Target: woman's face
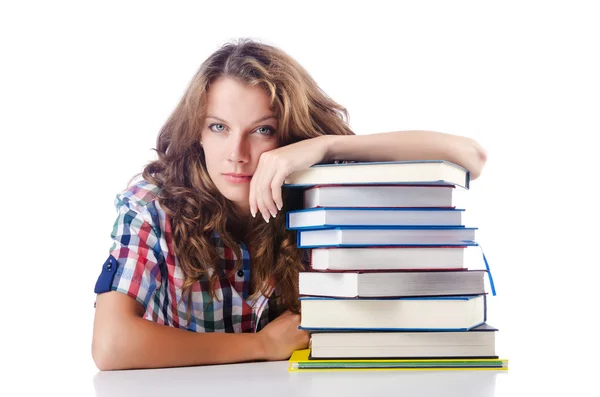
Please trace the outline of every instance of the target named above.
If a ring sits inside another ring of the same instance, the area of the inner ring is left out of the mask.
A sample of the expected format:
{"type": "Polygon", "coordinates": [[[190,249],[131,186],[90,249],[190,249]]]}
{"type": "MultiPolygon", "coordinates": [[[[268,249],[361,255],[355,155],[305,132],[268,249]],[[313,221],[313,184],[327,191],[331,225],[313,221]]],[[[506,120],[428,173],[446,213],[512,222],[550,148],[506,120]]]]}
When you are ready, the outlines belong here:
{"type": "Polygon", "coordinates": [[[277,148],[278,140],[276,131],[278,126],[277,120],[269,106],[269,97],[261,86],[251,87],[229,77],[220,77],[210,87],[207,94],[207,116],[202,129],[202,145],[204,149],[207,169],[210,177],[221,193],[241,210],[249,213],[249,198],[250,182],[262,153],[277,148]]]}

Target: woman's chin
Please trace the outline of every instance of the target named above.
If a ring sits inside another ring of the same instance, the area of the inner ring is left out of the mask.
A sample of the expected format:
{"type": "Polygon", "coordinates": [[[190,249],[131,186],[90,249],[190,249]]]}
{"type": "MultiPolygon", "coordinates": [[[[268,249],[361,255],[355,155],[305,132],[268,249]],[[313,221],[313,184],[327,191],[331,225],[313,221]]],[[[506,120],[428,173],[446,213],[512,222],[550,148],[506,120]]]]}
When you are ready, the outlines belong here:
{"type": "Polygon", "coordinates": [[[240,211],[241,211],[241,214],[250,214],[250,209],[248,195],[242,195],[244,196],[237,194],[233,195],[225,195],[226,198],[240,211]]]}

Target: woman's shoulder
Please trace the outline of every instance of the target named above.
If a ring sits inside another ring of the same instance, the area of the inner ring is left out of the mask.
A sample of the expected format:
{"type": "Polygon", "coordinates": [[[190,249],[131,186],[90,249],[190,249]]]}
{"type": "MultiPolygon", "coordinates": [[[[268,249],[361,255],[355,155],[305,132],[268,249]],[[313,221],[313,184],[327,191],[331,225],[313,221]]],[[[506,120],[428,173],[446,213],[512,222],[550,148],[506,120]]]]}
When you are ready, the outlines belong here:
{"type": "Polygon", "coordinates": [[[139,179],[134,181],[126,188],[118,193],[115,199],[115,205],[118,207],[124,205],[131,209],[137,210],[141,212],[148,210],[152,210],[158,207],[158,200],[161,189],[160,187],[144,179],[139,179]]]}

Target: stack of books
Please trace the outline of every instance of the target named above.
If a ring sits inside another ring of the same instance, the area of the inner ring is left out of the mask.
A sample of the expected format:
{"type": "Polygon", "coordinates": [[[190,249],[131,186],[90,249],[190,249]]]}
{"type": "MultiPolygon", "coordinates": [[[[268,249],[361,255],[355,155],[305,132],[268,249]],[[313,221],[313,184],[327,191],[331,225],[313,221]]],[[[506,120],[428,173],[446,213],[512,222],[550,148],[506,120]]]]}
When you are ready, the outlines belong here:
{"type": "Polygon", "coordinates": [[[294,352],[290,359],[290,371],[356,369],[507,369],[507,360],[499,358],[495,350],[495,335],[498,330],[487,323],[487,306],[486,275],[494,292],[489,267],[474,270],[465,266],[465,250],[477,245],[475,238],[476,227],[467,227],[462,222],[464,210],[453,206],[453,193],[456,188],[469,190],[470,176],[466,169],[446,161],[405,161],[405,162],[325,164],[291,174],[285,181],[284,187],[303,189],[303,208],[286,213],[286,228],[297,231],[297,247],[307,250],[310,269],[299,274],[299,289],[301,304],[301,328],[311,332],[310,348],[294,352]]]}

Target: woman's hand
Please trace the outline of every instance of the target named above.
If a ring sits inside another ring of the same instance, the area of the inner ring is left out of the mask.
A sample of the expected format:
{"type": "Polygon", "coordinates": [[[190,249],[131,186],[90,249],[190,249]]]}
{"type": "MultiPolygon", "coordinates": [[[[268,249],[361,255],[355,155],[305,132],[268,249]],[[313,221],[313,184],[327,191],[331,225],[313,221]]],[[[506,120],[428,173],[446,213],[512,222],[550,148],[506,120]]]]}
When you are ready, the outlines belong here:
{"type": "Polygon", "coordinates": [[[315,164],[322,162],[326,158],[329,140],[330,136],[320,136],[295,143],[262,153],[257,167],[251,180],[249,201],[251,213],[254,217],[258,211],[268,223],[271,216],[275,217],[278,211],[283,207],[282,186],[286,178],[294,171],[306,169],[315,164]]]}
{"type": "Polygon", "coordinates": [[[294,350],[307,348],[309,343],[309,332],[298,329],[301,318],[299,314],[294,314],[287,310],[274,320],[268,324],[260,331],[256,334],[260,339],[265,359],[273,361],[289,359],[294,350]]]}

